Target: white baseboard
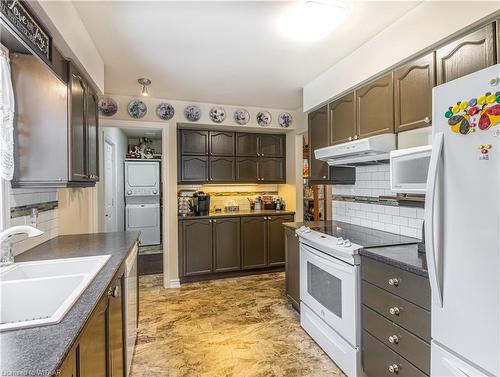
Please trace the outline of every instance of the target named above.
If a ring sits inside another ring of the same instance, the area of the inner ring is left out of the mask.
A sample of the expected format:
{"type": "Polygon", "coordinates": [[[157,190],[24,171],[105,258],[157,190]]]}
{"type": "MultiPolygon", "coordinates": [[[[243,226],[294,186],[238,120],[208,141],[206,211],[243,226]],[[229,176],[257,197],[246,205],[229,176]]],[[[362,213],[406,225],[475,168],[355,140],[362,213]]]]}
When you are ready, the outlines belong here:
{"type": "Polygon", "coordinates": [[[169,283],[169,288],[179,288],[181,287],[180,283],[180,279],[171,279],[169,283]]]}

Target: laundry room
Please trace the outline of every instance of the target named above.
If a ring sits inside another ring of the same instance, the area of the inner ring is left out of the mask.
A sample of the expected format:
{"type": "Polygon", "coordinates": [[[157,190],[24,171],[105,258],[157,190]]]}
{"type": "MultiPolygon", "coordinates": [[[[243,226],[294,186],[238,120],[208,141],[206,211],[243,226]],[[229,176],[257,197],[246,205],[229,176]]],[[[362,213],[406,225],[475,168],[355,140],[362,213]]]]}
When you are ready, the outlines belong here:
{"type": "Polygon", "coordinates": [[[98,218],[105,232],[140,231],[140,244],[138,254],[138,268],[140,274],[162,273],[162,255],[163,251],[161,237],[162,187],[161,182],[162,130],[158,129],[123,127],[117,127],[103,127],[100,149],[102,178],[103,183],[98,189],[98,195],[99,209],[98,218]]]}

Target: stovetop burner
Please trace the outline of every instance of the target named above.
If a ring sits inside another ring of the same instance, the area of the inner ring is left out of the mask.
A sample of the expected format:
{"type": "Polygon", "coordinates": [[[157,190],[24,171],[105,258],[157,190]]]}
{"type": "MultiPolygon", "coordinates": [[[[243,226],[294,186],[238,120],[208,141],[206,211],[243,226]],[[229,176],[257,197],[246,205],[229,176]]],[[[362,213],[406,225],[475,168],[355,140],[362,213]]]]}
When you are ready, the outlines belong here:
{"type": "Polygon", "coordinates": [[[349,240],[353,243],[360,245],[364,248],[400,245],[407,244],[414,244],[419,242],[418,239],[378,230],[361,226],[337,221],[328,221],[321,224],[305,224],[312,230],[317,231],[337,238],[341,238],[349,240]]]}

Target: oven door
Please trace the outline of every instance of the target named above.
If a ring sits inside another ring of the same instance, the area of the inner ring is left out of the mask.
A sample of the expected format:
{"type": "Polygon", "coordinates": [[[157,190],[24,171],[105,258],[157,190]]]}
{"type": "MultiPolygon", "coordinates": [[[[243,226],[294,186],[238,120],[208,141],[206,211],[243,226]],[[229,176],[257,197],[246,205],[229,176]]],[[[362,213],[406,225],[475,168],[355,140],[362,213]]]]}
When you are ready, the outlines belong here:
{"type": "Polygon", "coordinates": [[[358,283],[359,273],[359,267],[350,265],[302,243],[300,249],[300,299],[304,303],[333,329],[354,347],[359,345],[358,327],[359,319],[358,315],[359,291],[358,283]]]}

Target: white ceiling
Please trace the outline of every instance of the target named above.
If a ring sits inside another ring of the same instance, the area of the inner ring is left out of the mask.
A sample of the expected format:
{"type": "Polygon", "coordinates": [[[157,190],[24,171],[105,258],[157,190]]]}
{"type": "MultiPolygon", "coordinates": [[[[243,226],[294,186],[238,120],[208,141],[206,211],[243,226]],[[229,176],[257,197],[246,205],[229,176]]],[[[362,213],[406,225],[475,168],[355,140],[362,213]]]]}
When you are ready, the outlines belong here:
{"type": "Polygon", "coordinates": [[[417,5],[421,1],[354,1],[351,15],[328,37],[318,42],[300,42],[287,39],[277,31],[277,19],[294,3],[281,1],[178,2],[118,1],[75,1],[75,6],[95,43],[105,63],[105,91],[110,94],[137,95],[141,91],[136,78],[146,77],[151,79],[150,93],[152,97],[192,101],[289,109],[298,109],[301,105],[302,87],[310,81],[417,5]]]}
{"type": "Polygon", "coordinates": [[[152,139],[161,139],[162,135],[162,133],[161,129],[155,129],[147,128],[149,129],[139,128],[121,128],[121,129],[125,134],[127,136],[130,138],[141,138],[146,137],[152,139]]]}

